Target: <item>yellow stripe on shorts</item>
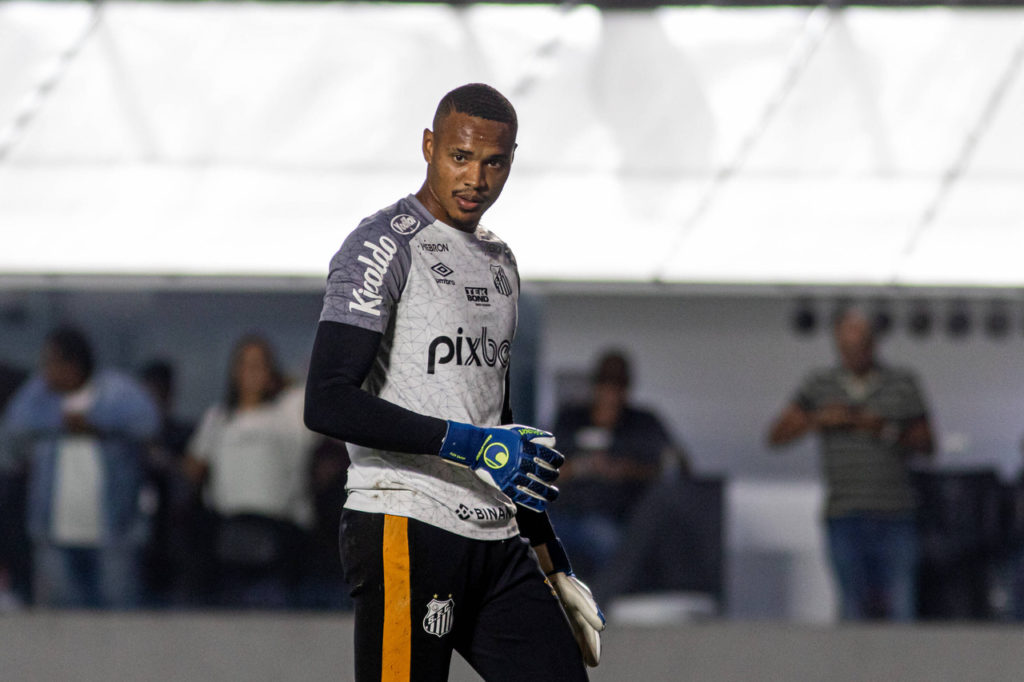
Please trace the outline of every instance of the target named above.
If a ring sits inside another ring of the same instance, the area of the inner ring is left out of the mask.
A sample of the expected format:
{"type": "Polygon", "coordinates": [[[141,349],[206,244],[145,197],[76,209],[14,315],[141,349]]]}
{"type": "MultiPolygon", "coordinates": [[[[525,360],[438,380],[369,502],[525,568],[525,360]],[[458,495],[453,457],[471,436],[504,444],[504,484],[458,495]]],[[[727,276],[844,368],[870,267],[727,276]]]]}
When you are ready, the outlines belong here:
{"type": "Polygon", "coordinates": [[[384,615],[382,653],[382,682],[406,682],[410,681],[411,657],[411,600],[409,546],[408,541],[408,518],[385,514],[384,522],[383,539],[384,615]]]}

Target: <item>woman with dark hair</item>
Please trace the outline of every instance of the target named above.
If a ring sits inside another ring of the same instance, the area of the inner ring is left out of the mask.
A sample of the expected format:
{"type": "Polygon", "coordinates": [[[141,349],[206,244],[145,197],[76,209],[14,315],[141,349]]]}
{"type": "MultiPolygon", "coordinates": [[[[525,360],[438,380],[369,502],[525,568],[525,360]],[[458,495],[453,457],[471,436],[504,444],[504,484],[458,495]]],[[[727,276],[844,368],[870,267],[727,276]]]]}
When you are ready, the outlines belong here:
{"type": "Polygon", "coordinates": [[[226,405],[232,410],[249,407],[274,400],[285,387],[285,379],[279,367],[274,351],[266,339],[256,334],[251,334],[241,338],[236,344],[231,356],[230,370],[226,393],[226,405]]]}
{"type": "Polygon", "coordinates": [[[309,460],[315,436],[302,425],[303,390],[290,385],[282,373],[270,344],[260,335],[243,336],[232,353],[225,400],[207,410],[189,446],[187,469],[194,481],[205,486],[205,500],[220,519],[213,550],[219,566],[222,605],[240,607],[288,607],[294,605],[294,589],[298,578],[300,549],[312,517],[308,482],[309,460]]]}

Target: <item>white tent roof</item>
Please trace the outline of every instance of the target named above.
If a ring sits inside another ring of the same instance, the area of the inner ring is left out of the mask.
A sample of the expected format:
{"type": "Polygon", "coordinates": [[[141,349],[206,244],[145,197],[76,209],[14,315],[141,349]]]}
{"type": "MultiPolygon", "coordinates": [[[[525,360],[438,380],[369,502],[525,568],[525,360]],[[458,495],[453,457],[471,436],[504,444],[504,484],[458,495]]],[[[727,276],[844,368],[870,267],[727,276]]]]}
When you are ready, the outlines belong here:
{"type": "Polygon", "coordinates": [[[747,284],[826,284],[1020,287],[1024,278],[1024,11],[952,9],[665,8],[640,12],[602,12],[593,7],[472,5],[135,3],[5,2],[0,14],[0,283],[47,274],[289,276],[321,280],[329,257],[359,219],[418,187],[424,177],[419,138],[443,92],[466,81],[488,81],[509,95],[520,114],[519,151],[506,192],[484,221],[516,249],[524,276],[533,280],[747,284]]]}

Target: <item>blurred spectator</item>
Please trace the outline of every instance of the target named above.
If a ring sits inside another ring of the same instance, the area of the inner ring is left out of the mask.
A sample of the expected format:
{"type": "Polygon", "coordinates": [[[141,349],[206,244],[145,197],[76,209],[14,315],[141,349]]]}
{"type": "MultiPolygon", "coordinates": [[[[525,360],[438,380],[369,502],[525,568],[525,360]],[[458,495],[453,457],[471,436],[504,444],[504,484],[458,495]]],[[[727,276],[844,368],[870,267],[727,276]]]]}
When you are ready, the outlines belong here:
{"type": "Polygon", "coordinates": [[[819,434],[827,492],[826,519],[828,546],[839,589],[841,618],[849,621],[872,617],[908,621],[916,616],[919,539],[915,516],[917,501],[908,468],[908,459],[914,454],[932,455],[933,441],[925,400],[912,371],[884,366],[876,360],[873,329],[868,317],[857,309],[847,309],[838,315],[833,329],[840,365],[811,372],[771,428],[769,439],[772,446],[787,444],[814,430],[819,434]]]}
{"type": "Polygon", "coordinates": [[[0,361],[0,413],[3,410],[11,398],[27,377],[27,373],[21,369],[14,367],[0,361]]]}
{"type": "Polygon", "coordinates": [[[1006,487],[1004,503],[1004,542],[1006,555],[1004,559],[1007,585],[1009,593],[1007,611],[1012,618],[1018,621],[1024,621],[1024,438],[1019,444],[1019,449],[1022,456],[1022,466],[1015,480],[1010,482],[1006,487]]]}
{"type": "Polygon", "coordinates": [[[194,481],[205,484],[205,499],[219,518],[214,548],[220,576],[220,604],[233,607],[285,608],[294,606],[308,528],[312,519],[309,485],[310,457],[315,435],[304,427],[302,416],[304,396],[301,387],[288,386],[269,343],[260,336],[246,336],[239,341],[231,355],[228,386],[224,402],[207,409],[189,446],[186,467],[194,481]]]}
{"type": "Polygon", "coordinates": [[[140,555],[146,534],[145,518],[140,512],[139,498],[143,477],[144,443],[156,434],[159,416],[152,400],[134,379],[114,371],[95,371],[92,350],[82,332],[65,326],[49,333],[42,352],[40,373],[32,377],[14,396],[5,413],[3,427],[15,455],[29,461],[28,530],[33,544],[34,594],[36,604],[54,607],[99,607],[128,608],[138,605],[141,590],[140,555]]]}
{"type": "MultiPolygon", "coordinates": [[[[0,517],[0,612],[19,607],[29,602],[31,597],[30,582],[30,551],[25,525],[26,470],[24,466],[11,466],[3,455],[5,443],[0,439],[0,509],[4,510],[0,517]]],[[[8,401],[27,377],[27,372],[0,362],[0,415],[2,415],[8,401]]]]}
{"type": "Polygon", "coordinates": [[[566,463],[561,467],[558,485],[561,492],[557,502],[550,507],[550,513],[578,572],[593,574],[604,566],[620,544],[623,528],[631,510],[666,466],[687,471],[685,454],[674,442],[658,417],[650,411],[629,405],[630,369],[626,355],[611,350],[600,357],[591,378],[592,394],[589,404],[566,406],[560,410],[554,429],[558,448],[566,457],[566,463]]]}
{"type": "Polygon", "coordinates": [[[209,563],[200,541],[205,527],[198,490],[184,475],[183,458],[194,426],[177,418],[174,414],[175,375],[172,365],[167,360],[154,360],[144,365],[138,376],[160,409],[160,431],[148,448],[147,467],[151,532],[144,559],[144,565],[147,590],[155,605],[184,605],[195,600],[203,591],[202,571],[209,563]]]}
{"type": "Polygon", "coordinates": [[[346,474],[350,461],[346,443],[322,436],[313,453],[311,471],[314,517],[301,585],[300,607],[312,609],[342,609],[351,607],[351,600],[348,595],[349,589],[343,576],[338,547],[340,516],[346,497],[346,474]]]}

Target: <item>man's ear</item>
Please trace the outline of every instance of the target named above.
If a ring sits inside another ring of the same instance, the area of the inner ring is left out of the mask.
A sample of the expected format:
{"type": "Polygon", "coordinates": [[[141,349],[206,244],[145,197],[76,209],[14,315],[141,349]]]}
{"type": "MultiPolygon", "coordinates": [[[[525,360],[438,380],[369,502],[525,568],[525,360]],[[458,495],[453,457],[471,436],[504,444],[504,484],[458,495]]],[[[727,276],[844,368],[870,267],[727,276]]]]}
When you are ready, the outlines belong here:
{"type": "Polygon", "coordinates": [[[423,159],[430,164],[432,157],[434,136],[431,130],[425,128],[423,131],[422,146],[423,159]]]}

